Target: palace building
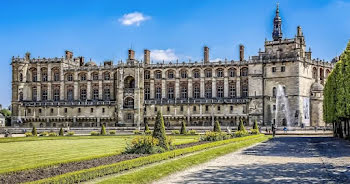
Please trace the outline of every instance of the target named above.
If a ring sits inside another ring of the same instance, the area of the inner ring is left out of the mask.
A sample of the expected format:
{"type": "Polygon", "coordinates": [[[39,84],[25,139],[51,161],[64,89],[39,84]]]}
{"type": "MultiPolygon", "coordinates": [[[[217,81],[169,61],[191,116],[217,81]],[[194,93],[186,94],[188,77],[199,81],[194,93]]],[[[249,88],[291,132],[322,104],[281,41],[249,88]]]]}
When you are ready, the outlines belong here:
{"type": "Polygon", "coordinates": [[[237,126],[240,120],[250,127],[256,120],[262,126],[276,122],[280,127],[288,124],[292,126],[324,126],[322,115],[323,95],[323,86],[327,77],[333,68],[333,63],[312,58],[311,49],[307,50],[301,26],[296,28],[296,37],[288,39],[282,37],[282,22],[277,6],[272,36],[272,40],[264,42],[264,50],[260,50],[255,57],[244,58],[244,45],[239,46],[239,61],[229,60],[210,62],[209,47],[204,47],[204,56],[202,61],[194,62],[182,62],[176,61],[165,63],[151,63],[149,50],[144,50],[144,61],[135,60],[135,52],[129,49],[127,61],[115,64],[111,61],[106,61],[98,67],[93,61],[85,62],[83,57],[74,57],[72,51],[66,51],[64,57],[48,58],[32,58],[30,53],[26,53],[24,58],[12,57],[12,126],[27,127],[97,127],[103,124],[110,127],[119,126],[129,126],[142,127],[144,123],[154,124],[157,111],[162,111],[167,126],[178,126],[183,120],[190,126],[212,126],[217,119],[223,126],[237,126]]]}

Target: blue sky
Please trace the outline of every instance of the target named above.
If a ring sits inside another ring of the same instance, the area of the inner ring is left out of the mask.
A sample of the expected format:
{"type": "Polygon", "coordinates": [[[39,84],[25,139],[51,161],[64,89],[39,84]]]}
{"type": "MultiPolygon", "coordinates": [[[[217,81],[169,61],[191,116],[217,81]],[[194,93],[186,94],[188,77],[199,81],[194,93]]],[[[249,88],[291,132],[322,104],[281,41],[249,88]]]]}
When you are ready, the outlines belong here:
{"type": "Polygon", "coordinates": [[[330,60],[344,49],[350,37],[350,1],[340,0],[327,1],[323,0],[269,0],[249,0],[245,1],[231,0],[171,0],[163,1],[159,0],[135,1],[73,0],[30,1],[24,0],[2,0],[0,4],[0,60],[1,64],[0,73],[2,90],[0,90],[0,103],[7,107],[11,101],[11,68],[10,64],[12,56],[23,56],[25,52],[30,51],[33,57],[58,57],[63,55],[66,49],[73,51],[75,56],[84,56],[87,60],[91,58],[98,63],[107,59],[116,61],[127,58],[127,50],[131,47],[135,50],[137,58],[142,58],[142,50],[146,48],[152,50],[152,60],[170,60],[177,59],[181,61],[202,60],[202,48],[205,44],[210,47],[210,56],[212,60],[219,59],[238,59],[238,44],[244,44],[246,48],[246,56],[256,55],[259,48],[263,48],[265,38],[271,41],[272,23],[277,2],[280,2],[280,13],[283,21],[282,25],[284,37],[293,37],[296,33],[296,29],[298,25],[302,26],[307,45],[311,47],[314,58],[330,60]]]}

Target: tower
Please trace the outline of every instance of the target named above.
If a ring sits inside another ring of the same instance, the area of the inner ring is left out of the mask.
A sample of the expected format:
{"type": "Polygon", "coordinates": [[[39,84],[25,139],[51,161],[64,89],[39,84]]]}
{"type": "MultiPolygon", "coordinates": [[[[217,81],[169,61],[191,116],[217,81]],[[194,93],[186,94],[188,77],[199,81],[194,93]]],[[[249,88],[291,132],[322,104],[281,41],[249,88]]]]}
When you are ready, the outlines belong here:
{"type": "Polygon", "coordinates": [[[282,22],[281,17],[279,15],[279,6],[277,3],[276,14],[273,22],[274,26],[272,36],[274,41],[277,41],[282,39],[282,30],[281,26],[282,22]]]}

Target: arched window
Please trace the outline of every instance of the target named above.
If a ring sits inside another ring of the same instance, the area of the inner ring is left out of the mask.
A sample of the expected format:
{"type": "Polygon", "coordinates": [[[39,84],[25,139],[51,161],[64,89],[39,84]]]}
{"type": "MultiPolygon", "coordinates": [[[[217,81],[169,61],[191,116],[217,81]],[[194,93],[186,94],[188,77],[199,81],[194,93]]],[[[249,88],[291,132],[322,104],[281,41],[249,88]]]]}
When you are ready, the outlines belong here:
{"type": "Polygon", "coordinates": [[[82,81],[86,81],[87,79],[87,78],[85,73],[81,73],[80,76],[80,80],[82,81]]]}
{"type": "Polygon", "coordinates": [[[110,73],[109,72],[105,72],[104,75],[104,80],[110,80],[110,73]]]}
{"type": "Polygon", "coordinates": [[[21,72],[19,75],[19,81],[22,82],[23,82],[23,74],[21,72]]]}
{"type": "Polygon", "coordinates": [[[149,100],[150,98],[150,88],[147,84],[147,86],[145,86],[144,92],[144,96],[145,100],[149,100]]]}
{"type": "Polygon", "coordinates": [[[235,77],[236,75],[236,69],[234,68],[230,68],[229,71],[229,76],[231,77],[235,77]]]}
{"type": "Polygon", "coordinates": [[[230,98],[236,98],[236,83],[235,82],[231,82],[229,85],[229,88],[230,92],[229,90],[230,96],[230,98]]]}
{"type": "Polygon", "coordinates": [[[242,91],[242,97],[248,97],[248,80],[246,79],[241,81],[242,91]]]}
{"type": "Polygon", "coordinates": [[[23,92],[20,92],[19,95],[19,101],[23,101],[23,92]]]}
{"type": "Polygon", "coordinates": [[[41,92],[42,92],[41,96],[41,100],[43,101],[47,101],[48,99],[48,92],[46,87],[42,87],[41,92]]]}
{"type": "Polygon", "coordinates": [[[53,77],[53,81],[60,81],[60,72],[58,68],[54,68],[52,69],[53,77]]]}
{"type": "Polygon", "coordinates": [[[211,81],[209,82],[207,82],[205,86],[205,97],[208,98],[212,98],[212,88],[211,81]]]}
{"type": "Polygon", "coordinates": [[[224,96],[224,89],[223,82],[222,84],[221,82],[217,84],[217,97],[219,98],[223,98],[224,96]]]}
{"type": "Polygon", "coordinates": [[[125,78],[124,83],[124,88],[130,88],[128,89],[132,88],[135,88],[135,81],[133,77],[131,76],[129,76],[125,78]]]}
{"type": "Polygon", "coordinates": [[[194,78],[200,78],[200,70],[194,70],[193,73],[194,78]]]}
{"type": "Polygon", "coordinates": [[[156,87],[155,91],[155,95],[156,99],[161,99],[162,97],[162,91],[161,87],[157,86],[159,87],[156,87]]]}
{"type": "Polygon", "coordinates": [[[168,99],[174,99],[174,88],[173,84],[169,84],[168,87],[168,99]]]}
{"type": "Polygon", "coordinates": [[[103,89],[103,98],[105,101],[109,101],[110,99],[110,95],[111,97],[110,92],[110,88],[111,87],[107,86],[103,89]]]}
{"type": "Polygon", "coordinates": [[[146,79],[150,79],[150,71],[146,70],[144,73],[145,80],[146,79]]]}
{"type": "Polygon", "coordinates": [[[92,75],[93,80],[99,80],[99,74],[96,72],[95,71],[92,75]]]}
{"type": "Polygon", "coordinates": [[[37,82],[37,71],[38,70],[34,69],[32,71],[32,80],[33,82],[37,82]]]}
{"type": "Polygon", "coordinates": [[[99,86],[93,88],[93,100],[98,100],[99,98],[99,91],[98,87],[99,86]]]}
{"type": "Polygon", "coordinates": [[[54,98],[52,99],[55,101],[59,101],[60,99],[60,88],[59,87],[55,87],[53,91],[54,98]]]}
{"type": "Polygon", "coordinates": [[[69,73],[68,75],[67,73],[67,81],[73,81],[73,74],[69,73]]]}
{"type": "Polygon", "coordinates": [[[186,97],[187,99],[187,86],[183,85],[181,87],[181,98],[185,99],[186,97]]]}
{"type": "Polygon", "coordinates": [[[86,88],[81,88],[80,91],[80,97],[81,101],[86,101],[87,99],[87,92],[86,88]]]}
{"type": "Polygon", "coordinates": [[[211,78],[212,76],[212,70],[210,69],[206,69],[205,71],[205,75],[207,78],[211,78]]]}
{"type": "Polygon", "coordinates": [[[44,82],[48,81],[48,76],[47,69],[46,68],[42,68],[41,71],[41,80],[44,82]]]}
{"type": "Polygon", "coordinates": [[[162,77],[162,72],[160,70],[156,70],[158,71],[155,71],[155,78],[157,79],[161,79],[162,77]]]}
{"type": "Polygon", "coordinates": [[[217,77],[223,77],[224,76],[223,72],[224,74],[223,69],[217,69],[216,72],[217,77]]]}
{"type": "Polygon", "coordinates": [[[130,97],[127,97],[124,101],[124,108],[134,108],[134,99],[130,97]]]}
{"type": "Polygon", "coordinates": [[[69,87],[67,90],[67,100],[69,101],[73,101],[74,96],[73,93],[73,87],[69,87]]]}
{"type": "Polygon", "coordinates": [[[241,76],[248,76],[248,69],[249,68],[245,67],[241,69],[241,76]]]}
{"type": "Polygon", "coordinates": [[[180,71],[181,77],[182,78],[187,78],[187,71],[186,70],[182,70],[180,71]]]}
{"type": "Polygon", "coordinates": [[[173,79],[175,77],[174,72],[173,70],[169,70],[168,73],[168,77],[169,79],[173,79]]]}
{"type": "Polygon", "coordinates": [[[276,91],[276,87],[273,87],[272,92],[272,96],[275,97],[276,97],[277,93],[276,91]]]}
{"type": "Polygon", "coordinates": [[[328,77],[330,73],[330,70],[328,68],[326,71],[326,77],[328,77]]]}

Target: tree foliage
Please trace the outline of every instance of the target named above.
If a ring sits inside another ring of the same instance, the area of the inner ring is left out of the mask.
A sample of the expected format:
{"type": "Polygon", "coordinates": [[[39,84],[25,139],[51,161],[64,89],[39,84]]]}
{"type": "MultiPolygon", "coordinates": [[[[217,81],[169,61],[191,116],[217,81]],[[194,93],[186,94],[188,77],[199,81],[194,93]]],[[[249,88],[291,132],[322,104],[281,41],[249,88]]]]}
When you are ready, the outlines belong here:
{"type": "Polygon", "coordinates": [[[59,136],[64,136],[64,131],[62,127],[61,127],[59,131],[59,136]]]}
{"type": "Polygon", "coordinates": [[[37,131],[35,126],[33,126],[32,130],[32,134],[33,136],[37,136],[37,131]]]}
{"type": "Polygon", "coordinates": [[[246,131],[245,127],[243,123],[243,118],[242,120],[241,118],[240,123],[238,127],[238,131],[241,131],[246,132],[246,131]]]}
{"type": "Polygon", "coordinates": [[[100,135],[107,135],[105,126],[103,124],[101,130],[100,135]]]}
{"type": "Polygon", "coordinates": [[[159,111],[158,110],[156,121],[154,126],[153,137],[158,139],[159,141],[159,146],[165,149],[165,150],[169,150],[169,144],[168,144],[165,132],[164,120],[161,112],[159,111]]]}
{"type": "Polygon", "coordinates": [[[216,120],[214,126],[213,131],[216,132],[221,132],[221,129],[220,124],[218,120],[216,120]]]}
{"type": "Polygon", "coordinates": [[[188,133],[187,132],[186,125],[184,121],[182,121],[181,127],[180,134],[184,135],[188,133]]]}

